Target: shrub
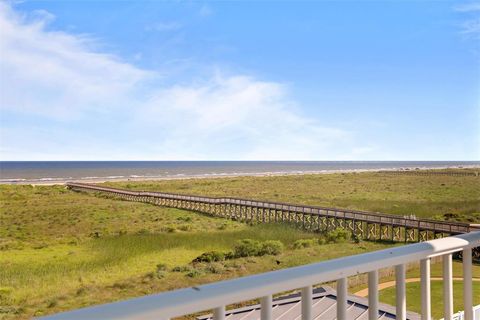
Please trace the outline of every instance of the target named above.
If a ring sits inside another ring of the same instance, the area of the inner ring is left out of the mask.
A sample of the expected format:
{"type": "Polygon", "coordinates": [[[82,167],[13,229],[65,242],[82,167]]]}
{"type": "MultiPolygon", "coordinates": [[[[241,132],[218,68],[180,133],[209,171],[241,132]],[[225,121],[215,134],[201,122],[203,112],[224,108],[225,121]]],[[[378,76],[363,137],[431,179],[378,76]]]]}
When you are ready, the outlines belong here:
{"type": "Polygon", "coordinates": [[[0,298],[7,297],[9,295],[13,292],[13,288],[11,287],[0,287],[0,298]]]}
{"type": "Polygon", "coordinates": [[[165,232],[172,233],[176,232],[176,228],[174,227],[169,226],[169,228],[168,226],[165,230],[167,231],[165,232]]]}
{"type": "Polygon", "coordinates": [[[217,227],[218,230],[223,230],[227,229],[227,226],[229,226],[225,223],[222,224],[218,226],[217,227]]]}
{"type": "Polygon", "coordinates": [[[341,243],[349,241],[351,237],[351,232],[341,228],[336,228],[336,229],[327,233],[327,238],[328,242],[335,243],[341,243]]]}
{"type": "Polygon", "coordinates": [[[310,247],[314,245],[315,245],[316,242],[315,239],[298,239],[300,240],[296,240],[293,245],[293,248],[298,249],[310,247]]]}
{"type": "Polygon", "coordinates": [[[156,275],[157,278],[160,279],[164,278],[167,274],[167,271],[163,270],[157,270],[156,275]]]}
{"type": "Polygon", "coordinates": [[[86,292],[86,288],[85,287],[81,287],[77,289],[76,294],[78,296],[84,294],[86,292]]]}
{"type": "Polygon", "coordinates": [[[174,266],[176,267],[172,268],[172,272],[185,272],[190,271],[193,269],[189,266],[187,265],[183,266],[174,266]]]}
{"type": "Polygon", "coordinates": [[[237,241],[237,244],[235,245],[233,249],[233,253],[234,257],[242,257],[255,256],[259,256],[261,251],[261,243],[258,241],[250,239],[244,239],[237,241]]]}
{"type": "Polygon", "coordinates": [[[47,246],[49,245],[45,243],[41,243],[36,245],[35,246],[34,244],[33,249],[39,250],[45,248],[49,247],[47,246]]]}
{"type": "Polygon", "coordinates": [[[236,257],[234,253],[232,252],[227,252],[225,255],[225,260],[235,259],[236,257]]]}
{"type": "Polygon", "coordinates": [[[90,237],[95,238],[100,238],[102,235],[103,234],[99,231],[95,231],[91,233],[90,236],[90,237]]]}
{"type": "MultiPolygon", "coordinates": [[[[23,310],[24,309],[11,306],[1,306],[0,304],[0,315],[7,314],[19,314],[23,312],[23,310]]],[[[40,313],[39,315],[41,315],[40,313]]]]}
{"type": "Polygon", "coordinates": [[[160,279],[165,278],[165,277],[167,274],[167,265],[164,263],[161,263],[157,264],[157,271],[155,275],[156,275],[158,279],[160,279]]]}
{"type": "Polygon", "coordinates": [[[203,253],[192,261],[193,263],[204,262],[212,262],[223,261],[225,258],[225,254],[221,252],[215,251],[211,251],[203,253]]]}
{"type": "Polygon", "coordinates": [[[183,225],[179,227],[179,230],[184,231],[188,231],[192,230],[192,226],[190,225],[183,225]]]}
{"type": "Polygon", "coordinates": [[[124,290],[125,289],[131,288],[133,286],[130,283],[126,282],[117,282],[112,285],[112,288],[124,290]]]}
{"type": "Polygon", "coordinates": [[[268,241],[264,241],[261,245],[260,255],[277,255],[281,253],[283,251],[284,247],[283,243],[277,240],[266,240],[268,241]]]}
{"type": "Polygon", "coordinates": [[[186,275],[187,276],[193,278],[200,276],[203,274],[202,272],[196,269],[193,269],[189,271],[186,275]]]}
{"type": "Polygon", "coordinates": [[[57,306],[58,304],[58,300],[54,298],[53,298],[48,301],[47,302],[47,308],[52,308],[57,306]]]}
{"type": "Polygon", "coordinates": [[[326,243],[326,239],[324,238],[319,238],[318,240],[318,244],[321,245],[327,244],[326,243]]]}
{"type": "Polygon", "coordinates": [[[231,254],[227,254],[228,259],[229,258],[249,257],[253,256],[274,255],[280,254],[284,247],[282,242],[275,240],[269,240],[262,242],[250,239],[242,239],[235,245],[231,254]]]}
{"type": "Polygon", "coordinates": [[[145,235],[150,233],[148,229],[143,228],[143,229],[138,230],[137,233],[139,235],[145,235]]]}
{"type": "Polygon", "coordinates": [[[212,273],[216,274],[220,274],[224,272],[225,268],[226,267],[222,264],[217,262],[212,262],[214,263],[209,263],[205,268],[206,271],[212,273]]]}
{"type": "Polygon", "coordinates": [[[361,236],[360,236],[356,234],[352,234],[352,238],[353,242],[358,244],[359,243],[360,243],[362,239],[361,236]]]}
{"type": "Polygon", "coordinates": [[[161,264],[157,264],[156,268],[158,272],[159,271],[166,271],[167,269],[167,265],[163,263],[159,263],[161,264]]]}

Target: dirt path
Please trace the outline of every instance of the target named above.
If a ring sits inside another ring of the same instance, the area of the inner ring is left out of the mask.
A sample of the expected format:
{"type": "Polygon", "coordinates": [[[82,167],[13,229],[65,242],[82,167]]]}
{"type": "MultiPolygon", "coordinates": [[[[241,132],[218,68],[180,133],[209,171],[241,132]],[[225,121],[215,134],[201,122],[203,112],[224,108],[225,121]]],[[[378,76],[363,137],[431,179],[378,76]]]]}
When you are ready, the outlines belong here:
{"type": "MultiPolygon", "coordinates": [[[[395,281],[387,281],[389,282],[380,283],[378,286],[378,290],[381,290],[395,286],[395,281]]],[[[368,295],[368,288],[359,291],[355,293],[354,294],[361,297],[367,297],[368,295]]],[[[415,282],[419,282],[422,280],[419,278],[409,278],[404,282],[408,283],[415,282]]],[[[441,281],[444,279],[441,277],[431,277],[430,279],[434,281],[441,281]]],[[[463,278],[459,277],[453,277],[453,280],[458,281],[463,281],[463,278]]],[[[480,278],[473,278],[472,280],[476,282],[480,282],[480,278]]]]}

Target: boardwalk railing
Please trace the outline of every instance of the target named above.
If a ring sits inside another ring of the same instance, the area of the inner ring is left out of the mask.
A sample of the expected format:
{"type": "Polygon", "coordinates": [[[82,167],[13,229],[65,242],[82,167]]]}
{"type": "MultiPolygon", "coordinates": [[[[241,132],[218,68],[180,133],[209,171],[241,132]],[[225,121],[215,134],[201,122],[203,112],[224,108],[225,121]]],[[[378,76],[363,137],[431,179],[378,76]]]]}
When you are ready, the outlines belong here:
{"type": "Polygon", "coordinates": [[[404,175],[427,176],[473,176],[478,177],[480,176],[478,171],[447,171],[417,170],[413,170],[397,171],[385,170],[383,171],[378,171],[377,173],[381,174],[394,175],[404,175]]]}
{"type": "Polygon", "coordinates": [[[96,185],[77,183],[67,183],[67,187],[81,191],[93,191],[127,200],[197,211],[217,216],[243,221],[268,222],[289,222],[311,231],[329,231],[339,227],[347,229],[360,238],[372,240],[384,240],[412,242],[425,241],[446,236],[466,233],[480,229],[465,223],[449,222],[413,218],[370,212],[317,206],[301,205],[226,197],[219,198],[158,192],[136,191],[113,188],[96,185]]]}
{"type": "Polygon", "coordinates": [[[347,277],[368,272],[368,305],[368,319],[379,319],[378,304],[378,269],[395,266],[396,274],[396,311],[397,319],[406,320],[406,307],[405,264],[420,261],[421,279],[421,319],[431,319],[431,311],[432,305],[430,289],[430,258],[439,256],[443,257],[443,311],[445,320],[451,320],[454,314],[453,301],[452,254],[459,251],[463,253],[463,292],[464,320],[473,320],[472,289],[472,267],[471,252],[473,247],[480,246],[480,232],[465,234],[368,253],[256,275],[132,299],[59,314],[44,318],[52,320],[67,319],[71,320],[98,319],[106,320],[111,319],[170,319],[174,317],[194,314],[202,311],[213,310],[215,320],[225,320],[226,306],[236,303],[259,299],[261,304],[261,320],[276,319],[272,307],[272,295],[293,290],[300,290],[302,295],[301,310],[303,320],[312,320],[312,287],[320,283],[337,281],[337,300],[336,311],[338,320],[346,320],[348,311],[347,292],[347,277]]]}

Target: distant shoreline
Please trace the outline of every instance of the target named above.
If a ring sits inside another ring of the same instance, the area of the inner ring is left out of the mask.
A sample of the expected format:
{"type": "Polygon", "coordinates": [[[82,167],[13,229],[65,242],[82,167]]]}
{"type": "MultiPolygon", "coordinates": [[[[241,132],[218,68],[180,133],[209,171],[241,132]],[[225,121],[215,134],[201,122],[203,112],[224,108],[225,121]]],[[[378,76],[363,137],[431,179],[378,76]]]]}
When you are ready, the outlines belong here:
{"type": "Polygon", "coordinates": [[[242,177],[264,177],[287,176],[312,175],[328,174],[349,173],[377,172],[386,171],[415,171],[455,169],[480,169],[480,165],[463,165],[461,166],[449,166],[427,167],[422,167],[414,166],[410,167],[388,168],[362,169],[338,169],[314,171],[306,171],[300,172],[296,171],[288,172],[270,172],[248,173],[226,174],[210,174],[188,175],[149,177],[141,177],[133,176],[127,177],[112,177],[84,178],[76,179],[54,178],[32,179],[5,179],[10,181],[0,181],[0,185],[33,185],[44,186],[63,185],[68,182],[96,183],[115,182],[128,182],[158,181],[179,180],[202,179],[216,179],[242,177]]]}

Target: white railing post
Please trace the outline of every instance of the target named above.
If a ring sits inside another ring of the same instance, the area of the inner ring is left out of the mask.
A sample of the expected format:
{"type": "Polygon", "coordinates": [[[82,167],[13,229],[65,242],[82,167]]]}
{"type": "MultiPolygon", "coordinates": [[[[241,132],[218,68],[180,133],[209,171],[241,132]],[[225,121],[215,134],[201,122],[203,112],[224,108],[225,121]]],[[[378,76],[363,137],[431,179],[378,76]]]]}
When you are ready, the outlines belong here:
{"type": "Polygon", "coordinates": [[[462,254],[463,264],[463,281],[464,295],[463,293],[464,301],[464,320],[473,320],[473,312],[472,289],[472,250],[473,249],[469,248],[464,249],[462,254]]]}
{"type": "Polygon", "coordinates": [[[444,311],[444,320],[452,320],[453,316],[453,290],[452,267],[452,254],[447,254],[443,256],[443,289],[444,311]]]}
{"type": "Polygon", "coordinates": [[[342,278],[337,280],[337,320],[347,320],[347,287],[348,281],[347,283],[347,278],[342,278]]]}
{"type": "Polygon", "coordinates": [[[225,306],[221,306],[214,309],[213,320],[224,320],[225,318],[225,306]]]}
{"type": "Polygon", "coordinates": [[[430,258],[420,260],[421,282],[421,320],[431,320],[431,308],[430,275],[430,258]]]}
{"type": "Polygon", "coordinates": [[[312,286],[306,286],[308,287],[303,287],[301,291],[301,298],[302,320],[311,320],[312,318],[312,305],[313,297],[312,286]]]}
{"type": "Polygon", "coordinates": [[[368,273],[368,319],[371,320],[377,320],[378,318],[378,270],[375,270],[368,273]]]}
{"type": "Polygon", "coordinates": [[[272,297],[273,296],[269,295],[261,298],[261,320],[272,320],[272,297]]]}
{"type": "Polygon", "coordinates": [[[405,273],[405,266],[406,265],[403,264],[395,266],[396,286],[396,319],[401,320],[406,320],[406,286],[405,282],[406,278],[405,273]]]}

